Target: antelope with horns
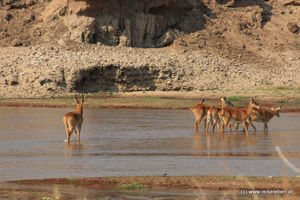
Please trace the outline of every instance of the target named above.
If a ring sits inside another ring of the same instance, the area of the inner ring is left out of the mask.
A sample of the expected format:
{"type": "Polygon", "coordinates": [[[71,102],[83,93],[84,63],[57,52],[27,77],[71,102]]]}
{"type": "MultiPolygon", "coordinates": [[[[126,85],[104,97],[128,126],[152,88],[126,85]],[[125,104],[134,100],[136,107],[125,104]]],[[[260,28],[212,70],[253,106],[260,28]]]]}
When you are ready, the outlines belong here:
{"type": "Polygon", "coordinates": [[[76,134],[79,142],[80,140],[80,134],[81,128],[83,121],[83,109],[84,97],[82,93],[81,101],[79,100],[78,99],[77,95],[75,95],[75,99],[77,102],[76,111],[74,112],[70,112],[64,115],[63,120],[65,126],[65,130],[67,135],[68,144],[70,141],[70,137],[75,130],[74,137],[76,141],[76,134]],[[77,127],[77,131],[76,129],[77,127]]]}
{"type": "Polygon", "coordinates": [[[253,98],[251,100],[248,105],[247,109],[239,108],[228,108],[226,107],[224,108],[218,113],[220,118],[221,118],[222,123],[221,132],[224,133],[224,130],[228,124],[230,120],[233,120],[237,125],[235,131],[236,134],[240,123],[242,122],[244,129],[247,135],[248,135],[248,126],[246,121],[250,115],[253,109],[260,109],[260,107],[253,98]]]}
{"type": "MultiPolygon", "coordinates": [[[[268,125],[267,125],[270,120],[276,115],[278,117],[280,117],[279,113],[281,108],[280,106],[276,108],[272,107],[271,106],[271,111],[262,108],[258,109],[253,109],[249,117],[249,123],[253,123],[255,121],[264,123],[264,132],[267,132],[268,130],[268,125]]],[[[254,125],[253,127],[256,132],[256,128],[254,125]]]]}
{"type": "MultiPolygon", "coordinates": [[[[220,108],[215,106],[211,106],[207,112],[206,128],[206,132],[208,132],[209,124],[209,123],[212,119],[212,132],[214,132],[215,127],[217,124],[218,133],[220,130],[219,123],[220,119],[218,113],[220,111],[224,108],[227,107],[233,107],[233,105],[230,101],[225,98],[227,97],[222,97],[220,98],[222,105],[221,103],[222,107],[220,108]]],[[[232,124],[231,123],[230,126],[230,130],[232,126],[232,124]]]]}

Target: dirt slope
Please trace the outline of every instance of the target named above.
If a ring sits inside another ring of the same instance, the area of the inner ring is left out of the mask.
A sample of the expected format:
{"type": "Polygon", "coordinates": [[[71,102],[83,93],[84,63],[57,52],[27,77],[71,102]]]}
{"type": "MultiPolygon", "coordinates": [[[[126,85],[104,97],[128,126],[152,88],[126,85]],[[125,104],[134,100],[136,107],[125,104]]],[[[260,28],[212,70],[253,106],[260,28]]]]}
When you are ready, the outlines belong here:
{"type": "Polygon", "coordinates": [[[89,0],[85,1],[63,0],[1,0],[0,20],[0,46],[26,46],[39,44],[55,40],[70,38],[78,41],[95,43],[100,42],[107,45],[125,45],[143,47],[149,47],[170,45],[174,39],[179,38],[175,42],[175,46],[186,46],[190,49],[209,48],[222,55],[239,58],[245,52],[271,59],[276,59],[280,53],[283,60],[298,59],[300,48],[299,28],[300,2],[291,0],[285,1],[272,0],[268,1],[258,0],[186,0],[178,1],[174,0],[154,1],[147,0],[141,1],[126,1],[114,0],[110,2],[89,0]]]}
{"type": "Polygon", "coordinates": [[[44,96],[52,96],[56,93],[65,94],[78,91],[94,92],[107,91],[197,91],[217,89],[237,89],[286,87],[300,88],[300,50],[300,0],[291,1],[265,0],[168,0],[158,1],[152,0],[134,1],[124,0],[100,1],[90,0],[83,1],[67,0],[0,0],[0,45],[1,49],[0,64],[0,94],[5,97],[44,96]],[[130,47],[157,47],[139,49],[130,47]]]}

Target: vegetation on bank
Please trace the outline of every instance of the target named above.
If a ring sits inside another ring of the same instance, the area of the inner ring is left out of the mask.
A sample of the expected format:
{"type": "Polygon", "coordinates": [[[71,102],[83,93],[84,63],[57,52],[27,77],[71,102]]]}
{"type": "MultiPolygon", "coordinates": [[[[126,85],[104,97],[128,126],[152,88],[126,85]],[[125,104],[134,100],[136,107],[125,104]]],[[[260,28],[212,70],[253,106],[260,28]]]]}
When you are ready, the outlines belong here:
{"type": "MultiPolygon", "coordinates": [[[[264,89],[256,90],[251,92],[247,91],[208,91],[201,93],[198,95],[190,95],[193,93],[177,93],[174,95],[162,92],[154,93],[156,92],[151,93],[143,92],[131,94],[131,93],[116,94],[112,93],[107,93],[87,94],[84,106],[87,108],[126,108],[149,109],[186,109],[198,103],[202,98],[206,99],[205,104],[219,106],[221,103],[218,97],[225,96],[237,107],[245,107],[251,97],[255,97],[257,99],[258,103],[267,108],[273,106],[282,106],[282,112],[300,112],[300,90],[298,89],[278,88],[280,89],[264,89]],[[293,93],[294,97],[287,98],[288,94],[290,94],[293,93]],[[285,94],[283,98],[281,94],[285,94]]],[[[73,97],[69,96],[70,97],[46,98],[18,99],[0,99],[0,106],[32,107],[56,107],[60,108],[67,107],[75,107],[75,101],[73,97]]]]}
{"type": "Polygon", "coordinates": [[[146,189],[147,187],[146,185],[137,183],[129,183],[125,184],[121,184],[117,187],[120,189],[131,190],[137,190],[146,189]]]}

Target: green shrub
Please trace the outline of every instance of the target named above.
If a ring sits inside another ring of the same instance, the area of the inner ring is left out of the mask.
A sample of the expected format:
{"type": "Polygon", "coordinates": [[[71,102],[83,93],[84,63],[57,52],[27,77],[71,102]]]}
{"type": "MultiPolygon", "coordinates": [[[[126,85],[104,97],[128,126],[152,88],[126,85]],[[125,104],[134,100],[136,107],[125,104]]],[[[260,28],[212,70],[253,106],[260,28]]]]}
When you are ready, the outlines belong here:
{"type": "Polygon", "coordinates": [[[245,97],[241,96],[233,96],[231,97],[227,97],[227,100],[232,101],[240,101],[245,97]]]}

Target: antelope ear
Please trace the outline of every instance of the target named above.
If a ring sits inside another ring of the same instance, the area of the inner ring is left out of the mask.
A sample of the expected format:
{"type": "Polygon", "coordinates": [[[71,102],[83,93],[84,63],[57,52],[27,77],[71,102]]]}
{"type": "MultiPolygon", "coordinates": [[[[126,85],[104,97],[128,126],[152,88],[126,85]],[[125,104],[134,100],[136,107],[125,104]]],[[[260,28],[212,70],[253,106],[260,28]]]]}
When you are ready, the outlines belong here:
{"type": "Polygon", "coordinates": [[[276,110],[280,111],[281,107],[280,105],[279,108],[278,106],[276,110]]]}
{"type": "Polygon", "coordinates": [[[258,106],[258,109],[261,109],[261,106],[258,106]]]}
{"type": "Polygon", "coordinates": [[[257,103],[256,98],[258,97],[256,96],[251,98],[252,103],[258,104],[257,103]]]}

